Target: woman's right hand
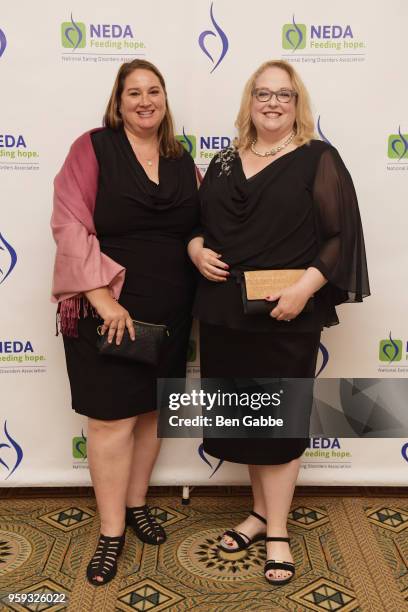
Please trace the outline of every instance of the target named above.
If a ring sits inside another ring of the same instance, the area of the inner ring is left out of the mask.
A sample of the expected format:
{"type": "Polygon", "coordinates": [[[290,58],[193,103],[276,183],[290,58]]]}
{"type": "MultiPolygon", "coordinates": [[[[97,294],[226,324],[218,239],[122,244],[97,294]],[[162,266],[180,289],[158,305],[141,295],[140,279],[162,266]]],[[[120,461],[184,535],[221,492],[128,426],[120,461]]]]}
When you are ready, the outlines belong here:
{"type": "Polygon", "coordinates": [[[230,274],[228,271],[229,266],[221,260],[222,255],[217,253],[210,249],[203,247],[196,255],[194,263],[202,275],[210,281],[219,282],[226,281],[230,274]]]}
{"type": "Polygon", "coordinates": [[[116,344],[119,345],[122,341],[125,328],[127,328],[131,339],[135,341],[135,333],[132,319],[128,311],[117,302],[111,295],[107,287],[102,287],[85,293],[85,295],[94,308],[96,309],[99,315],[103,319],[103,323],[101,331],[102,335],[108,331],[108,342],[111,343],[116,334],[116,344]]]}
{"type": "Polygon", "coordinates": [[[191,260],[203,276],[209,280],[216,282],[222,282],[226,281],[229,275],[228,269],[229,265],[221,261],[222,255],[215,252],[214,251],[203,246],[203,239],[199,237],[191,241],[188,246],[188,250],[191,260]]]}

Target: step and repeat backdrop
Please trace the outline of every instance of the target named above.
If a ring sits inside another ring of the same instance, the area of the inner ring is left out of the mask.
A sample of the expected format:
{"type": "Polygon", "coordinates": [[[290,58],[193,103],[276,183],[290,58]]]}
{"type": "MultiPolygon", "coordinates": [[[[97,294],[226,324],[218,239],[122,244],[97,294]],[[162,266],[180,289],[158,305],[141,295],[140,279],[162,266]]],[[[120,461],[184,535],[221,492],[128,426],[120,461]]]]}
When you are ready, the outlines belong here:
{"type": "MultiPolygon", "coordinates": [[[[406,78],[406,29],[408,6],[403,0],[391,0],[382,3],[314,0],[276,3],[265,0],[238,3],[231,0],[157,0],[153,3],[78,1],[33,3],[23,0],[0,9],[0,180],[1,192],[0,243],[0,480],[2,486],[90,484],[86,448],[86,419],[72,412],[61,337],[55,337],[55,306],[49,302],[54,246],[49,227],[52,202],[52,182],[73,140],[86,130],[99,126],[119,64],[137,57],[156,63],[165,76],[179,137],[204,173],[212,157],[234,137],[234,122],[245,80],[263,60],[283,58],[293,64],[303,77],[312,98],[318,137],[337,147],[354,180],[364,225],[372,294],[363,304],[339,307],[340,325],[323,332],[318,365],[318,377],[371,378],[408,376],[407,275],[408,84],[406,78]]],[[[301,485],[406,484],[408,476],[408,438],[368,439],[314,438],[304,457],[300,481],[301,485]]],[[[248,482],[245,466],[223,463],[203,453],[199,439],[165,440],[152,484],[219,484],[248,482]]],[[[199,376],[199,338],[193,332],[189,358],[189,375],[199,376]]],[[[374,401],[371,417],[378,422],[393,417],[374,401]]]]}

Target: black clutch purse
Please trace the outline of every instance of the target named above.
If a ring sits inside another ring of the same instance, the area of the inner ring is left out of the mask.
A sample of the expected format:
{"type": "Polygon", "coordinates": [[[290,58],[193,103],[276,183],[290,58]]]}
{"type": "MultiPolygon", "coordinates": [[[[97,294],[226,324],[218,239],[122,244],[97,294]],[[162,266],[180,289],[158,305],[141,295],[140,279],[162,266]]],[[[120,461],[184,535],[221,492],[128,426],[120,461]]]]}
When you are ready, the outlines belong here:
{"type": "Polygon", "coordinates": [[[110,344],[107,339],[109,335],[105,332],[102,336],[101,330],[102,326],[98,326],[97,330],[99,337],[97,341],[97,346],[101,355],[111,356],[139,362],[151,365],[157,365],[164,339],[169,333],[167,326],[133,320],[133,324],[135,332],[135,340],[132,341],[126,327],[124,333],[120,346],[116,344],[115,337],[110,344]]]}
{"type": "MultiPolygon", "coordinates": [[[[265,300],[266,296],[288,287],[299,279],[305,271],[297,268],[288,270],[261,270],[241,272],[237,274],[237,279],[241,286],[241,291],[244,313],[248,315],[265,314],[269,314],[277,304],[278,300],[271,302],[265,300]]],[[[306,304],[302,312],[312,312],[314,307],[313,298],[310,298],[306,304]]]]}

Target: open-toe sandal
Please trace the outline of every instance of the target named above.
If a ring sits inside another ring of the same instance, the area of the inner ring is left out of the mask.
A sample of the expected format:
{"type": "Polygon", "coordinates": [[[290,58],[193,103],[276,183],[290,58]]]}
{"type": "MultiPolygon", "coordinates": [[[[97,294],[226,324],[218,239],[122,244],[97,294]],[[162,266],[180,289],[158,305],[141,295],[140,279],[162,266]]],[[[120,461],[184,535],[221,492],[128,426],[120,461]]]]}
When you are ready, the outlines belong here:
{"type": "Polygon", "coordinates": [[[166,538],[166,534],[162,526],[157,522],[150,509],[147,505],[142,505],[144,506],[126,508],[126,524],[132,527],[135,533],[140,540],[145,543],[155,545],[159,545],[165,542],[166,538]]]}
{"type": "Polygon", "coordinates": [[[125,541],[125,535],[114,537],[110,537],[100,534],[98,544],[94,554],[87,568],[87,577],[89,582],[95,586],[101,586],[111,581],[115,576],[117,572],[117,561],[122,551],[125,541]],[[101,577],[103,580],[97,580],[97,577],[101,577]]]}
{"type": "MultiPolygon", "coordinates": [[[[265,533],[261,533],[257,534],[252,538],[242,532],[238,531],[234,529],[229,529],[221,536],[219,546],[223,551],[232,553],[244,550],[257,541],[265,539],[265,533]],[[226,544],[223,543],[223,536],[228,536],[234,541],[237,546],[233,548],[229,548],[226,544]]],[[[266,525],[267,523],[266,519],[254,511],[251,511],[250,514],[255,517],[266,525]]]]}
{"type": "MultiPolygon", "coordinates": [[[[277,586],[286,584],[291,581],[295,574],[295,567],[294,563],[286,561],[272,559],[268,559],[265,564],[264,571],[265,579],[271,584],[277,586]],[[291,574],[289,577],[282,579],[273,579],[266,576],[266,572],[273,570],[281,570],[291,572],[291,574]]],[[[266,542],[277,541],[290,543],[290,538],[282,537],[266,537],[266,542]]]]}

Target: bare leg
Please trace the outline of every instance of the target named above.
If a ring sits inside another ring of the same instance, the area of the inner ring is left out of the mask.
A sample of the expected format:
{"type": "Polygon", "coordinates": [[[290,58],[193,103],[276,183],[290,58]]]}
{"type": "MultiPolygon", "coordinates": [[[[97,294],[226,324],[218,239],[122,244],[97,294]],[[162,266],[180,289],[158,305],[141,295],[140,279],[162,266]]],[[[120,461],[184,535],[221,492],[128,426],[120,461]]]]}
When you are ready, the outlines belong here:
{"type": "MultiPolygon", "coordinates": [[[[266,505],[261,480],[255,466],[249,465],[248,468],[251,482],[253,497],[253,510],[262,516],[266,518],[266,505]]],[[[265,531],[265,525],[255,517],[250,514],[246,519],[234,528],[236,530],[246,534],[252,539],[257,534],[265,531]]],[[[232,551],[237,548],[237,544],[233,539],[226,535],[223,536],[223,541],[228,547],[228,549],[232,551]]]]}
{"type": "MultiPolygon", "coordinates": [[[[284,464],[267,466],[263,465],[255,466],[261,482],[266,504],[267,532],[267,536],[283,537],[287,537],[287,519],[300,467],[300,457],[284,464]]],[[[273,559],[294,562],[288,544],[283,542],[269,542],[267,545],[267,559],[273,559]]],[[[267,576],[272,579],[283,580],[292,574],[284,570],[271,570],[267,572],[267,576]]]]}
{"type": "MultiPolygon", "coordinates": [[[[107,421],[88,418],[88,432],[87,449],[90,471],[100,517],[102,534],[111,537],[119,536],[123,533],[125,526],[125,510],[126,494],[130,473],[133,449],[133,431],[136,421],[136,417],[107,421]]],[[[97,576],[97,580],[102,582],[103,577],[97,576]]]]}
{"type": "Polygon", "coordinates": [[[126,505],[129,507],[141,506],[145,504],[147,491],[149,484],[151,474],[158,454],[160,449],[161,440],[157,438],[157,411],[156,410],[138,416],[137,424],[134,429],[134,439],[132,463],[126,498],[126,505]]]}

